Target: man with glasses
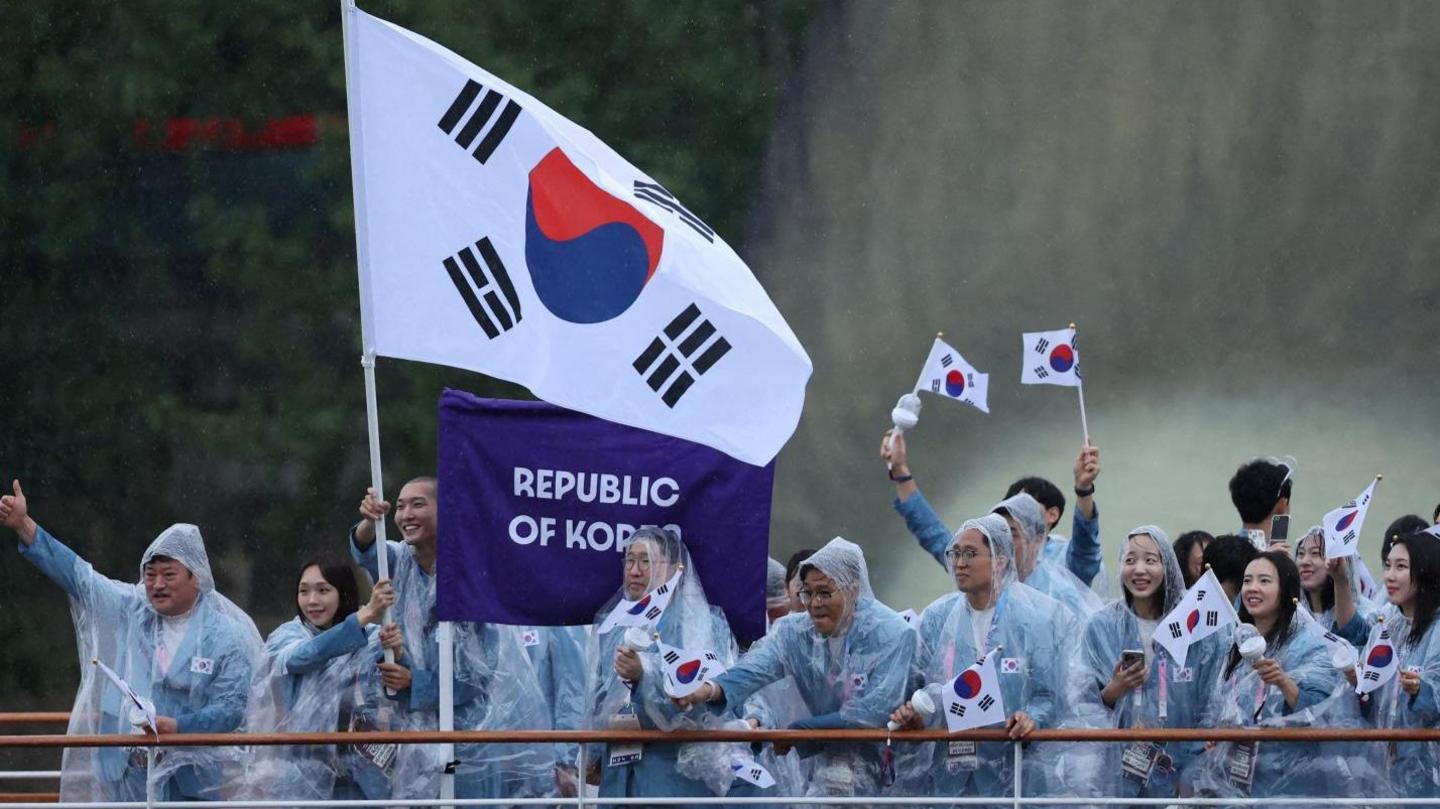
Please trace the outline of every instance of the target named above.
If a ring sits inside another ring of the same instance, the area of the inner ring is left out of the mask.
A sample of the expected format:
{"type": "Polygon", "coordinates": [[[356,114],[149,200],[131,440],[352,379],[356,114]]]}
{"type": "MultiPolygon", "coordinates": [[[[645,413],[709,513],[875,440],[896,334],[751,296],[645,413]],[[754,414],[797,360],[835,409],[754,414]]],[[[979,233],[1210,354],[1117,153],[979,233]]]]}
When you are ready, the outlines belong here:
{"type": "MultiPolygon", "coordinates": [[[[929,718],[930,727],[944,727],[942,689],[974,662],[997,650],[996,668],[1006,716],[1004,727],[1012,740],[1024,739],[1034,728],[1052,726],[1063,713],[1062,698],[1067,659],[1062,636],[1075,626],[1055,600],[1018,581],[1019,553],[1013,542],[1011,527],[999,513],[966,521],[943,553],[958,590],[933,602],[920,616],[915,686],[925,687],[941,710],[929,718]]],[[[913,754],[918,760],[900,763],[900,771],[907,774],[901,794],[988,797],[1007,795],[1013,785],[1012,752],[1005,742],[953,742],[919,745],[913,754]]],[[[1059,773],[1046,771],[1048,759],[1026,757],[1027,794],[1048,794],[1059,773]]],[[[927,721],[906,701],[893,714],[890,720],[907,729],[921,729],[927,721]]],[[[1048,755],[1042,749],[1031,755],[1048,755]]]]}
{"type": "MultiPolygon", "coordinates": [[[[798,569],[801,582],[799,596],[807,612],[790,614],[776,622],[767,636],[753,645],[735,666],[678,703],[684,706],[706,702],[739,713],[746,700],[759,689],[791,676],[810,715],[787,724],[790,729],[876,728],[884,725],[892,708],[903,700],[916,645],[914,632],[898,614],[874,599],[862,550],[838,536],[805,560],[798,569]]],[[[798,746],[801,757],[811,759],[807,795],[814,797],[872,796],[878,794],[881,782],[881,744],[859,743],[798,746]]],[[[776,744],[776,753],[784,755],[786,747],[776,744]]]]}

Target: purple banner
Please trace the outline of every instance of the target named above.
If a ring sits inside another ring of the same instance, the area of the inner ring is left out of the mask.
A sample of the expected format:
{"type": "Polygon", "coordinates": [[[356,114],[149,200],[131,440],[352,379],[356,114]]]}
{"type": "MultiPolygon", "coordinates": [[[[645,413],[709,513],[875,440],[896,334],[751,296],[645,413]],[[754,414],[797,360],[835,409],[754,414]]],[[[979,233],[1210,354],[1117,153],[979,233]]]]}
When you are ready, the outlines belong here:
{"type": "Polygon", "coordinates": [[[764,593],[774,466],[752,466],[693,442],[609,422],[544,403],[486,399],[448,389],[440,398],[437,610],[439,619],[525,625],[587,625],[621,585],[623,550],[629,536],[642,525],[661,525],[678,532],[689,549],[710,603],[724,610],[737,637],[748,641],[764,634],[764,593]]]}

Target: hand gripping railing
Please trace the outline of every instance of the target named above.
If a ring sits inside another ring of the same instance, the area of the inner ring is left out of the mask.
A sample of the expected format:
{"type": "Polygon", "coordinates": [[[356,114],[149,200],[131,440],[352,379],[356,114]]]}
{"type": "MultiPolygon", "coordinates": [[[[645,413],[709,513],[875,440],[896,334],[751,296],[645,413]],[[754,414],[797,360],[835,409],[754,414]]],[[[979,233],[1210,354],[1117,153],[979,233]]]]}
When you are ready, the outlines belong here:
{"type": "MultiPolygon", "coordinates": [[[[1021,793],[1024,745],[1014,744],[1014,791],[1009,797],[894,797],[881,795],[848,798],[773,796],[758,797],[596,798],[581,794],[575,798],[485,799],[444,799],[217,801],[200,804],[167,801],[91,803],[12,802],[18,795],[0,795],[11,809],[179,809],[204,806],[208,809],[357,807],[389,807],[399,803],[414,807],[522,806],[574,806],[578,809],[608,805],[787,805],[952,806],[1009,804],[1013,806],[1264,806],[1302,802],[1307,806],[1433,806],[1436,798],[1103,798],[1025,797],[1021,793]]],[[[580,772],[585,772],[586,743],[629,742],[767,742],[793,745],[800,743],[957,741],[1009,742],[1005,730],[991,729],[952,734],[940,729],[889,733],[881,729],[811,730],[682,730],[669,732],[638,730],[527,731],[390,731],[240,734],[236,733],[163,734],[153,740],[157,747],[309,745],[376,743],[513,743],[517,744],[578,743],[580,772]]],[[[1026,736],[1025,743],[1169,741],[1387,742],[1440,742],[1440,729],[1400,728],[1232,728],[1039,729],[1026,736]]],[[[134,747],[137,737],[129,734],[93,735],[31,734],[0,736],[0,748],[134,747]]],[[[0,714],[0,724],[43,724],[64,721],[66,714],[0,714]]]]}

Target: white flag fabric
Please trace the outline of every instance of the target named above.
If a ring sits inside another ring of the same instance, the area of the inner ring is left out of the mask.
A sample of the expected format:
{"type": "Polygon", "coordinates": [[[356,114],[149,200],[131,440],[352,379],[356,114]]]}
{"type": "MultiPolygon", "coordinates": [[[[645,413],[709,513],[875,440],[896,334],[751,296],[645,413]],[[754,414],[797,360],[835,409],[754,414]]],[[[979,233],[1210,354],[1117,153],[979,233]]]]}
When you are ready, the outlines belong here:
{"type": "Polygon", "coordinates": [[[945,692],[945,719],[950,733],[1004,722],[1007,717],[995,662],[998,648],[990,651],[980,660],[963,671],[948,683],[945,692]]]}
{"type": "Polygon", "coordinates": [[[1189,647],[1218,631],[1225,626],[1236,622],[1236,615],[1213,571],[1207,568],[1205,572],[1187,592],[1178,605],[1159,622],[1151,638],[1166,649],[1180,667],[1184,667],[1189,647]]]}
{"type": "Polygon", "coordinates": [[[1437,524],[1423,530],[1423,534],[1424,533],[1440,538],[1440,524],[1437,524]]]}
{"type": "Polygon", "coordinates": [[[735,777],[752,784],[764,790],[774,786],[776,782],[772,774],[764,767],[752,758],[736,756],[732,758],[731,765],[732,772],[735,777]]]}
{"type": "Polygon", "coordinates": [[[150,729],[156,728],[157,713],[154,703],[150,700],[140,697],[124,679],[110,667],[97,659],[92,659],[92,664],[96,666],[126,698],[127,708],[127,713],[133,721],[137,716],[142,716],[150,729]]]}
{"type": "Polygon", "coordinates": [[[1361,658],[1361,665],[1357,676],[1356,693],[1363,695],[1379,689],[1395,676],[1399,667],[1398,655],[1392,643],[1389,629],[1382,623],[1378,623],[1372,628],[1367,645],[1361,658]]]}
{"type": "Polygon", "coordinates": [[[602,623],[598,632],[604,634],[618,627],[654,627],[667,607],[683,571],[678,569],[667,582],[648,592],[638,600],[634,601],[622,598],[602,623]]]}
{"type": "Polygon", "coordinates": [[[664,667],[663,687],[668,696],[675,698],[685,697],[695,692],[702,684],[724,672],[728,669],[715,654],[708,650],[694,651],[679,648],[660,642],[658,648],[664,667]]]}
{"type": "Polygon", "coordinates": [[[1304,626],[1312,631],[1330,646],[1334,647],[1343,644],[1348,645],[1348,642],[1323,626],[1313,615],[1302,599],[1296,611],[1296,615],[1304,626]]]}
{"type": "Polygon", "coordinates": [[[916,384],[915,392],[924,391],[969,404],[988,414],[988,374],[978,372],[952,347],[937,337],[934,342],[916,384]]]}
{"type": "Polygon", "coordinates": [[[914,625],[918,617],[918,615],[915,610],[908,608],[898,613],[898,614],[907,624],[914,625]]]}
{"type": "Polygon", "coordinates": [[[1058,330],[1023,334],[1022,384],[1045,384],[1077,387],[1081,385],[1080,362],[1075,329],[1068,328],[1058,330]]]}
{"type": "Polygon", "coordinates": [[[521,384],[549,402],[613,421],[703,443],[757,466],[770,462],[796,427],[812,365],[802,346],[747,266],[717,234],[674,196],[591,134],[533,98],[428,39],[352,8],[347,66],[364,348],[380,355],[460,367],[521,384]]]}
{"type": "Polygon", "coordinates": [[[1374,490],[1378,480],[1373,480],[1357,498],[1325,514],[1322,520],[1325,539],[1326,559],[1333,559],[1356,555],[1358,548],[1358,541],[1367,512],[1373,498],[1374,490]]]}

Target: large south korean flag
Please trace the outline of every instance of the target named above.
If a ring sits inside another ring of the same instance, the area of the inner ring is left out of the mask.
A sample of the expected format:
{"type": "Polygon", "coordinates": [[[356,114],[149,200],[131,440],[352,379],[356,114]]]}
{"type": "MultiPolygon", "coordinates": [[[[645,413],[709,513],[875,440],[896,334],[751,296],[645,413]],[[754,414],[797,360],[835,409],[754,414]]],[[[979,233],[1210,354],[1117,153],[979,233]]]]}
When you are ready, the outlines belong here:
{"type": "Polygon", "coordinates": [[[555,113],[530,96],[423,37],[351,8],[346,53],[365,348],[379,355],[457,366],[523,384],[546,401],[613,421],[703,443],[757,466],[771,461],[797,425],[811,364],[802,346],[743,261],[698,215],[586,130],[555,113]]]}

